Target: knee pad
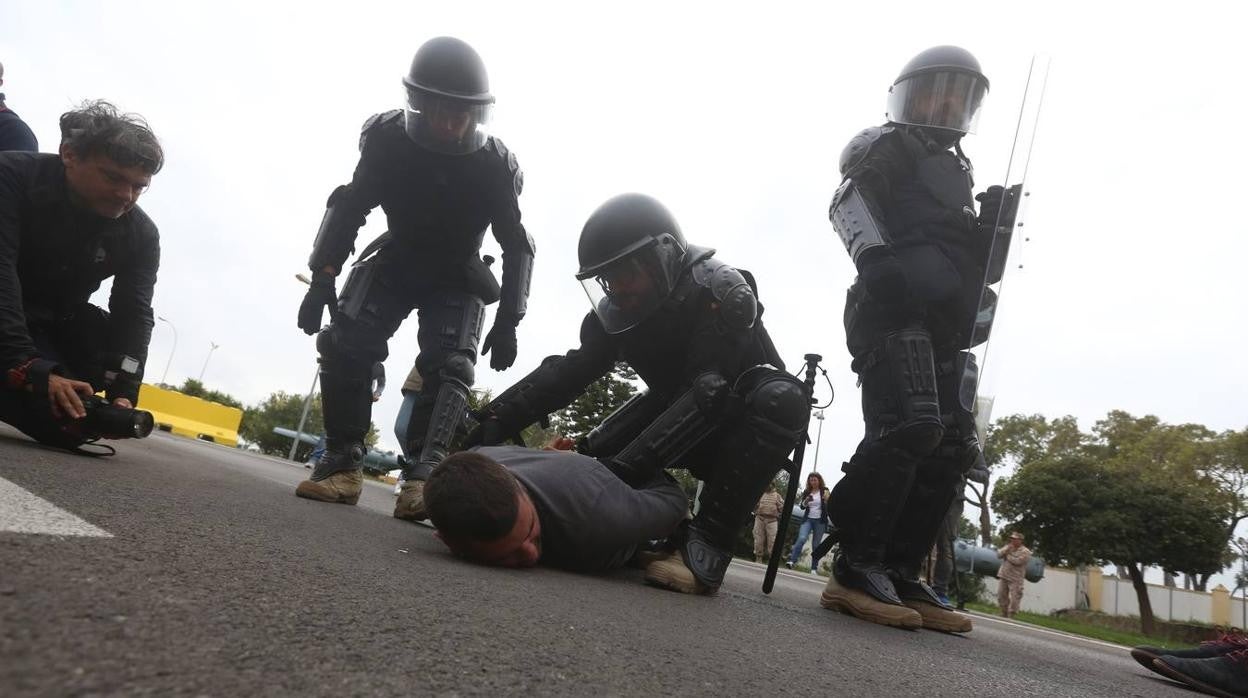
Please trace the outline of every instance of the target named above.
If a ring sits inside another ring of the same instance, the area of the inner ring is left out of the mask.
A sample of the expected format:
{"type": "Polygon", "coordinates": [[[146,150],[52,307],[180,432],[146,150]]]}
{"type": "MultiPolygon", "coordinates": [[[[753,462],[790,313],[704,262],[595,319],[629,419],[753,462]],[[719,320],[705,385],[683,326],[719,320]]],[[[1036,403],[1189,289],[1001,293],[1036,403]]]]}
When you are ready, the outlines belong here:
{"type": "Polygon", "coordinates": [[[890,333],[884,340],[882,347],[872,352],[861,369],[864,411],[867,420],[869,438],[885,440],[892,446],[918,457],[926,456],[938,447],[944,430],[942,418],[933,348],[929,331],[911,328],[890,333]]]}
{"type": "MultiPolygon", "coordinates": [[[[797,435],[803,432],[808,425],[810,412],[810,401],[805,386],[793,376],[773,369],[768,369],[768,375],[760,378],[750,388],[745,397],[746,409],[748,414],[759,418],[777,430],[789,434],[797,435]]],[[[743,382],[739,379],[738,386],[743,382]]]]}
{"type": "Polygon", "coordinates": [[[475,378],[475,366],[473,361],[468,355],[461,353],[451,353],[444,361],[439,371],[440,378],[444,381],[454,381],[460,383],[466,388],[473,385],[475,378]]]}
{"type": "Polygon", "coordinates": [[[886,439],[892,446],[906,451],[916,457],[924,457],[934,452],[942,442],[944,430],[940,424],[934,424],[926,422],[904,424],[904,425],[890,433],[886,439]]]}

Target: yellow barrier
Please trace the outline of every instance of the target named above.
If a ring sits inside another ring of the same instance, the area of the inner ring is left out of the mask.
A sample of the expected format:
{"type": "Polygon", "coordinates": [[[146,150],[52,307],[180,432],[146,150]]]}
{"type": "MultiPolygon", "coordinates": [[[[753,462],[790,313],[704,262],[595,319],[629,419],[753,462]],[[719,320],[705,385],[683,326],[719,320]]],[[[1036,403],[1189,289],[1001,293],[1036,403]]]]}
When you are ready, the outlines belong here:
{"type": "Polygon", "coordinates": [[[238,442],[238,430],[243,415],[242,410],[170,390],[166,390],[146,383],[141,385],[138,408],[152,413],[157,428],[180,435],[235,446],[238,442]]]}

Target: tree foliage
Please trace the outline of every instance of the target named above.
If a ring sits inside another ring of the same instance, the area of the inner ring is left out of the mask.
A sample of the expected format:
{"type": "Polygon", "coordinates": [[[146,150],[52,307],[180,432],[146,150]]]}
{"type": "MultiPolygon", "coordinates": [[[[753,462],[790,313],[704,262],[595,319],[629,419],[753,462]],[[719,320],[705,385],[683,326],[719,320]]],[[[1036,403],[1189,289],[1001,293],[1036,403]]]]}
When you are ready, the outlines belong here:
{"type": "MultiPolygon", "coordinates": [[[[256,446],[262,453],[285,457],[290,453],[291,439],[272,432],[275,427],[282,427],[293,430],[297,429],[306,395],[276,391],[258,404],[245,408],[240,431],[242,438],[256,446]]],[[[313,397],[303,429],[304,433],[318,436],[324,433],[324,426],[320,392],[313,397]]],[[[296,449],[296,461],[306,461],[313,448],[312,444],[300,443],[296,449]]],[[[376,426],[370,423],[369,431],[365,438],[366,445],[370,447],[377,445],[378,437],[376,426]]]]}
{"type": "Polygon", "coordinates": [[[1007,424],[1018,428],[1014,438],[1001,438],[999,457],[1012,454],[1020,462],[1014,475],[999,482],[992,500],[999,514],[1015,522],[1010,525],[1026,535],[1038,553],[1051,563],[1071,565],[1113,563],[1127,569],[1139,598],[1142,624],[1146,633],[1152,632],[1153,620],[1142,572],[1148,565],[1206,577],[1226,566],[1228,538],[1224,527],[1230,513],[1227,494],[1206,472],[1218,450],[1211,431],[1195,425],[1167,425],[1151,415],[1139,419],[1117,410],[1095,424],[1091,435],[1081,435],[1069,417],[1050,423],[1040,418],[1023,418],[1007,424]]]}
{"type": "MultiPolygon", "coordinates": [[[[997,420],[988,427],[984,447],[984,456],[990,471],[1004,465],[1018,466],[1038,459],[1048,454],[1069,452],[1081,447],[1084,436],[1079,432],[1076,420],[1071,415],[1049,421],[1040,414],[1030,415],[1013,415],[997,420]]],[[[992,497],[991,480],[986,483],[967,482],[966,488],[971,493],[965,497],[966,501],[979,509],[978,536],[983,546],[992,546],[993,530],[990,502],[992,497]]]]}
{"type": "Polygon", "coordinates": [[[551,427],[562,435],[575,440],[587,434],[637,392],[637,387],[631,382],[637,379],[636,373],[626,364],[617,363],[611,372],[591,384],[586,391],[565,408],[558,411],[551,415],[551,427]]]}
{"type": "Polygon", "coordinates": [[[186,395],[199,398],[242,410],[245,406],[238,400],[232,396],[219,391],[206,389],[202,383],[195,379],[187,378],[181,387],[169,388],[186,395]]]}

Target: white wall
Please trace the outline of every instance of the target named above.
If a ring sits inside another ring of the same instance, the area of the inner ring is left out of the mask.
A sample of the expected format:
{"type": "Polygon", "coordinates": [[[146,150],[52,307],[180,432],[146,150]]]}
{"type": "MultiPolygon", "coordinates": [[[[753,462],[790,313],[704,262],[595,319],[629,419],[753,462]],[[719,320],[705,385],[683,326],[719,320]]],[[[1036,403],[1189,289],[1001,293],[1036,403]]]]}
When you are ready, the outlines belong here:
{"type": "MultiPolygon", "coordinates": [[[[1073,571],[1053,568],[1047,568],[1043,579],[1037,583],[1025,583],[1023,597],[1020,604],[1021,610],[1046,615],[1056,610],[1076,607],[1076,575],[1073,571]]],[[[997,588],[994,580],[989,580],[989,591],[995,596],[997,588]]]]}
{"type": "MultiPolygon", "coordinates": [[[[1071,570],[1048,568],[1041,582],[1026,584],[1021,605],[1022,610],[1046,615],[1058,609],[1076,608],[1076,574],[1071,570]]],[[[1149,584],[1148,591],[1154,615],[1158,620],[1212,622],[1212,602],[1210,593],[1190,591],[1149,584]]],[[[1136,594],[1130,580],[1123,580],[1107,575],[1103,579],[1101,606],[1098,610],[1111,615],[1138,616],[1139,611],[1136,594]]],[[[1232,624],[1239,625],[1243,622],[1243,602],[1237,598],[1232,600],[1232,624]]],[[[989,579],[989,591],[995,594],[995,585],[989,579]]]]}

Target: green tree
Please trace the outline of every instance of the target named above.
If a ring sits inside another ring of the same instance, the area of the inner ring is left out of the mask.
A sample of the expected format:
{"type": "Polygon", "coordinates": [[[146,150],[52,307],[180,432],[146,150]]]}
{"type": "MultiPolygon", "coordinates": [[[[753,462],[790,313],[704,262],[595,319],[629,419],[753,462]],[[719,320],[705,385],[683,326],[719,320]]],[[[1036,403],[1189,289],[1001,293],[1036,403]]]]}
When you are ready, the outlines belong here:
{"type": "Polygon", "coordinates": [[[237,399],[227,394],[214,390],[207,390],[201,382],[195,379],[187,378],[181,387],[171,389],[186,395],[199,398],[231,407],[243,409],[244,405],[237,399]]]}
{"type": "Polygon", "coordinates": [[[1211,575],[1234,561],[1230,546],[1240,515],[1234,510],[1239,498],[1233,484],[1220,480],[1217,473],[1234,477],[1234,462],[1220,459],[1227,454],[1219,436],[1202,425],[1190,424],[1169,425],[1150,415],[1137,418],[1124,411],[1114,410],[1093,426],[1094,437],[1088,447],[1091,453],[1123,468],[1147,464],[1151,468],[1172,468],[1181,478],[1211,482],[1217,489],[1226,511],[1221,518],[1224,527],[1222,564],[1211,570],[1191,570],[1180,568],[1166,568],[1165,573],[1181,572],[1194,582],[1196,589],[1204,591],[1211,575]],[[1219,469],[1220,461],[1225,468],[1219,469]]]}
{"type": "MultiPolygon", "coordinates": [[[[1228,514],[1225,527],[1225,533],[1229,542],[1236,544],[1235,533],[1241,521],[1248,517],[1248,427],[1240,431],[1226,431],[1219,435],[1212,446],[1213,452],[1212,460],[1207,470],[1208,475],[1215,481],[1226,499],[1228,514]]],[[[1197,580],[1198,588],[1203,589],[1208,580],[1197,580]]]]}
{"type": "MultiPolygon", "coordinates": [[[[985,458],[990,470],[1009,463],[1015,467],[1052,455],[1074,452],[1081,448],[1086,438],[1079,430],[1075,419],[1069,415],[1049,421],[1040,414],[1028,415],[1012,415],[999,419],[989,426],[985,440],[984,450],[985,458]]],[[[972,494],[966,500],[979,509],[979,535],[982,545],[989,547],[992,543],[993,529],[990,508],[991,480],[983,485],[969,481],[966,486],[972,494]]]]}
{"type": "MultiPolygon", "coordinates": [[[[240,436],[266,454],[284,457],[289,454],[291,439],[272,432],[275,427],[282,427],[293,430],[297,429],[306,395],[276,391],[261,402],[245,409],[240,430],[240,436]]],[[[303,429],[304,433],[318,436],[324,433],[323,416],[320,393],[316,393],[313,397],[303,429]]],[[[296,461],[306,461],[313,448],[312,444],[300,443],[296,449],[296,461]]],[[[366,445],[372,447],[376,445],[378,438],[377,426],[371,424],[365,439],[366,445]]]]}
{"type": "Polygon", "coordinates": [[[637,392],[637,388],[631,381],[637,380],[637,374],[626,364],[618,362],[609,373],[591,384],[582,395],[578,396],[571,404],[551,415],[551,426],[555,431],[574,440],[587,434],[637,392]]]}
{"type": "Polygon", "coordinates": [[[1108,419],[1098,423],[1094,438],[1078,448],[1048,448],[1049,452],[1021,464],[1013,476],[999,482],[992,501],[999,514],[1015,521],[1012,525],[1034,542],[1035,550],[1051,563],[1069,565],[1112,563],[1126,568],[1136,590],[1144,634],[1153,634],[1155,625],[1142,572],[1149,566],[1195,573],[1212,573],[1224,565],[1226,541],[1222,526],[1227,504],[1216,484],[1174,455],[1191,451],[1179,447],[1173,431],[1157,435],[1162,425],[1155,418],[1123,419],[1124,413],[1111,413],[1108,419]]]}

